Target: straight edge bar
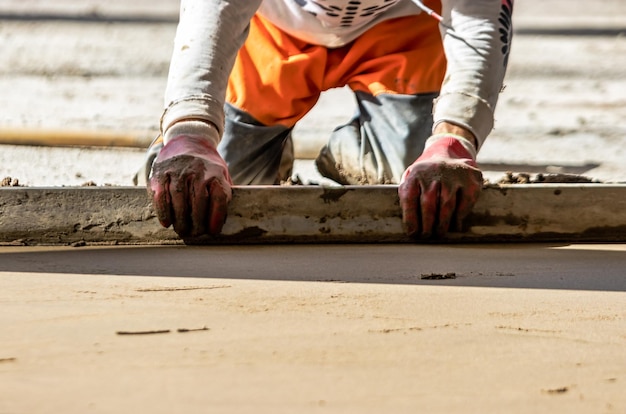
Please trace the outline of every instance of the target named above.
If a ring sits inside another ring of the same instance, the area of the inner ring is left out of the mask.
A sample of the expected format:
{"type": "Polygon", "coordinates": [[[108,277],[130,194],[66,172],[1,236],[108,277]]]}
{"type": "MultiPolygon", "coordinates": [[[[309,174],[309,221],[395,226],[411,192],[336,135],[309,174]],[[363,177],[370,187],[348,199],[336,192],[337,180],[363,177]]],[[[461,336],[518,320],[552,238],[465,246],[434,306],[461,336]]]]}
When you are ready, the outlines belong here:
{"type": "MultiPolygon", "coordinates": [[[[444,238],[436,240],[416,240],[408,238],[403,231],[396,186],[356,186],[334,187],[310,186],[235,186],[223,232],[220,236],[183,240],[188,244],[333,243],[387,243],[434,242],[446,243],[475,242],[485,243],[502,242],[626,242],[626,185],[594,184],[512,184],[485,187],[462,232],[449,234],[444,238]]],[[[66,245],[75,243],[104,244],[178,244],[183,243],[171,228],[166,230],[158,222],[145,189],[141,187],[56,187],[52,188],[0,187],[0,245],[66,245]]]]}

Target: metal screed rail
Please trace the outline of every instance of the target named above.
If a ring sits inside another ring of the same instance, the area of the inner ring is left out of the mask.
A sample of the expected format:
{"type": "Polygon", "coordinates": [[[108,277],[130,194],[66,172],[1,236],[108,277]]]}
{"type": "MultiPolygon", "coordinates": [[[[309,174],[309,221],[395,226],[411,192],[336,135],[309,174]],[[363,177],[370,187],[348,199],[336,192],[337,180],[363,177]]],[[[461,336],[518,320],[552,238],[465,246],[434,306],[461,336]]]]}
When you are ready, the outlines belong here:
{"type": "MultiPolygon", "coordinates": [[[[357,186],[335,187],[311,186],[235,186],[223,235],[183,241],[188,244],[305,243],[388,243],[433,242],[409,239],[403,232],[396,186],[357,186]]],[[[124,244],[169,244],[182,242],[172,230],[162,228],[158,222],[145,189],[141,187],[68,187],[46,188],[11,187],[0,189],[0,244],[30,245],[35,244],[109,243],[124,244]]],[[[503,242],[573,241],[626,242],[626,184],[514,184],[490,186],[484,189],[462,232],[452,233],[437,242],[503,242]]]]}

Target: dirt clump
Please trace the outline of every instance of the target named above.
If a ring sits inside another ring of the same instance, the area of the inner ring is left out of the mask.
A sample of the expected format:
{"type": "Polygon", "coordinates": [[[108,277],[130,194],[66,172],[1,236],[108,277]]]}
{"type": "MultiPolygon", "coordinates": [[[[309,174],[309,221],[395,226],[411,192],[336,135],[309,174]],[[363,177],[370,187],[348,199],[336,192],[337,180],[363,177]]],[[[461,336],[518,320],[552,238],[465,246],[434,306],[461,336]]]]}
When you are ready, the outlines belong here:
{"type": "Polygon", "coordinates": [[[455,272],[449,272],[444,274],[442,273],[438,273],[422,274],[421,277],[422,280],[439,280],[452,279],[456,279],[457,276],[455,272]]]}
{"type": "Polygon", "coordinates": [[[4,178],[0,181],[0,187],[19,187],[21,186],[18,179],[9,176],[4,178]]]}
{"type": "Polygon", "coordinates": [[[296,174],[289,177],[285,180],[281,180],[280,183],[281,186],[294,186],[305,185],[304,181],[303,181],[299,175],[296,174]]]}
{"type": "Polygon", "coordinates": [[[559,184],[588,183],[600,183],[600,181],[589,177],[576,174],[567,174],[561,173],[547,174],[537,173],[534,177],[528,173],[520,173],[506,172],[504,177],[499,180],[497,184],[545,184],[554,183],[559,184]]]}
{"type": "Polygon", "coordinates": [[[557,174],[537,174],[535,181],[537,183],[600,183],[600,180],[594,179],[589,177],[576,174],[566,174],[561,173],[557,174]]]}

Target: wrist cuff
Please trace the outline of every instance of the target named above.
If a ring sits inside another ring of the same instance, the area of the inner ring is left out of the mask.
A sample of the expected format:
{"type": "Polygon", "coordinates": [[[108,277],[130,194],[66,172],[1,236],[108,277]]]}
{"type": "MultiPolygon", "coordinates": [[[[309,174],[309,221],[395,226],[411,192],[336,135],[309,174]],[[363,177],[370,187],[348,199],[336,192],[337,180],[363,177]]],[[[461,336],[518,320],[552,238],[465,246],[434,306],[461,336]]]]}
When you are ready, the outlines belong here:
{"type": "Polygon", "coordinates": [[[494,123],[493,109],[487,101],[477,96],[463,93],[448,93],[442,95],[435,100],[433,112],[434,122],[434,127],[443,122],[449,122],[463,127],[472,132],[477,140],[478,148],[480,148],[493,127],[494,123]]]}
{"type": "Polygon", "coordinates": [[[471,157],[473,161],[476,161],[477,151],[473,144],[466,138],[462,136],[456,134],[446,133],[442,133],[434,135],[427,139],[424,151],[439,141],[446,138],[453,138],[460,142],[460,144],[464,147],[471,157]]]}
{"type": "Polygon", "coordinates": [[[212,123],[194,120],[188,120],[175,123],[165,131],[164,137],[164,146],[174,137],[182,135],[189,135],[198,136],[204,138],[208,141],[216,148],[221,138],[217,129],[212,123]]]}

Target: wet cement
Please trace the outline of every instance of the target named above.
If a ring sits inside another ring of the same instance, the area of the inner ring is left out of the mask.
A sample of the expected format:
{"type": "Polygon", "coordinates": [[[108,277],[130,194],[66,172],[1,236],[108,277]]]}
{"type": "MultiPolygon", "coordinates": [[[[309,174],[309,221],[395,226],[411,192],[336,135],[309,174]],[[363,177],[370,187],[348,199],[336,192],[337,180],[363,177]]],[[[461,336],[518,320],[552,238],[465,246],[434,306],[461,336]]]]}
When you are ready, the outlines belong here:
{"type": "Polygon", "coordinates": [[[626,408],[626,364],[624,323],[626,316],[625,245],[425,246],[340,245],[300,246],[125,247],[95,248],[0,248],[0,383],[0,412],[150,412],[155,413],[212,411],[245,413],[312,412],[414,413],[526,412],[623,412],[626,408]],[[430,278],[434,274],[456,276],[452,278],[430,278]]]}

